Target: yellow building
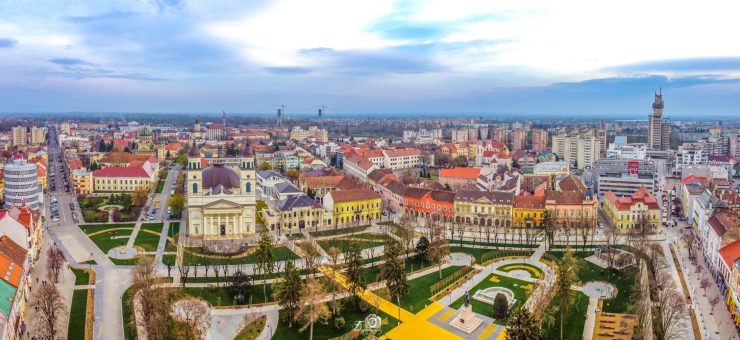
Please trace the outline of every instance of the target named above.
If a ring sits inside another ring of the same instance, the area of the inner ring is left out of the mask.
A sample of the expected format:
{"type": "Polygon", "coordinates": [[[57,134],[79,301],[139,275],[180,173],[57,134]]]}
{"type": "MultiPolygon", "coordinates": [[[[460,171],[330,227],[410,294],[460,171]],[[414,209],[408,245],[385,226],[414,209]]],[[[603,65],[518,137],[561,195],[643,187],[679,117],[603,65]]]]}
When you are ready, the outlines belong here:
{"type": "Polygon", "coordinates": [[[71,183],[73,187],[74,192],[79,195],[84,195],[92,193],[94,191],[93,178],[92,173],[84,169],[76,169],[71,171],[71,183]]]}
{"type": "Polygon", "coordinates": [[[545,196],[534,196],[530,194],[521,195],[515,196],[514,195],[512,213],[512,221],[514,226],[519,227],[530,227],[541,226],[543,215],[545,211],[545,196]]]}
{"type": "Polygon", "coordinates": [[[325,210],[333,214],[333,220],[335,225],[363,224],[368,224],[376,220],[380,219],[382,208],[381,196],[373,191],[368,189],[349,189],[351,190],[332,191],[326,194],[323,198],[323,205],[325,210]]]}
{"type": "Polygon", "coordinates": [[[472,191],[464,190],[458,192],[455,196],[454,202],[455,214],[455,221],[458,223],[463,223],[467,225],[478,225],[490,227],[492,226],[497,227],[502,226],[507,227],[512,225],[512,213],[513,193],[509,192],[472,191]]]}
{"type": "Polygon", "coordinates": [[[660,210],[656,199],[644,187],[640,187],[637,191],[630,196],[617,197],[612,191],[605,193],[602,207],[605,214],[615,228],[620,231],[629,230],[633,228],[640,218],[647,218],[651,226],[657,229],[659,225],[660,210]]]}
{"type": "Polygon", "coordinates": [[[142,167],[107,167],[103,169],[94,171],[92,175],[93,176],[94,192],[132,192],[141,189],[149,190],[155,182],[155,173],[150,174],[142,167]]]}

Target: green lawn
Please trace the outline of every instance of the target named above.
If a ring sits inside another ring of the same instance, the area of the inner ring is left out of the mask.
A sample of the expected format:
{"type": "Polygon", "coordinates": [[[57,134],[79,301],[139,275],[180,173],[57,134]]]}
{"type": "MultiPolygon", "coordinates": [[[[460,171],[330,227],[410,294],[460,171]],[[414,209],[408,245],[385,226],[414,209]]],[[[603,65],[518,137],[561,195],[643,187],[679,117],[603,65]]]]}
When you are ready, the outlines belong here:
{"type": "Polygon", "coordinates": [[[72,270],[75,276],[75,285],[88,285],[90,277],[88,272],[84,270],[70,267],[71,271],[72,270]]]}
{"type": "Polygon", "coordinates": [[[168,235],[168,236],[172,238],[177,242],[180,229],[180,222],[171,222],[169,226],[168,235]]]}
{"type": "MultiPolygon", "coordinates": [[[[136,328],[133,322],[134,316],[132,312],[134,291],[133,287],[129,287],[124,293],[122,297],[122,312],[124,332],[124,340],[133,340],[137,339],[137,335],[136,328]]],[[[167,324],[176,324],[180,323],[180,327],[188,333],[190,328],[185,325],[185,324],[173,319],[168,312],[167,317],[167,324]]],[[[174,301],[185,296],[185,295],[180,289],[171,295],[171,301],[174,301]]],[[[185,338],[189,339],[193,339],[194,337],[191,333],[185,338]]]]}
{"type": "MultiPolygon", "coordinates": [[[[432,295],[429,288],[435,283],[441,281],[438,270],[418,278],[408,281],[409,286],[409,293],[400,299],[401,308],[404,308],[413,313],[417,313],[430,303],[429,299],[432,295]]],[[[449,276],[461,268],[461,266],[451,266],[441,270],[443,278],[449,276]]]]}
{"type": "Polygon", "coordinates": [[[159,179],[158,184],[156,189],[156,193],[162,193],[166,181],[166,177],[159,179]]]}
{"type": "Polygon", "coordinates": [[[103,253],[107,254],[109,250],[117,246],[126,245],[131,234],[132,230],[122,229],[114,229],[95,235],[89,237],[100,249],[103,253]],[[115,236],[115,239],[111,238],[115,236]]]}
{"type": "MultiPolygon", "coordinates": [[[[379,261],[383,259],[380,257],[375,257],[372,261],[369,259],[364,260],[364,263],[368,263],[375,262],[373,266],[369,267],[363,268],[363,275],[367,283],[370,283],[378,281],[382,279],[380,276],[380,272],[382,264],[376,261],[379,261]]],[[[405,262],[404,269],[406,273],[410,273],[436,264],[436,262],[433,263],[429,261],[423,261],[419,258],[414,256],[410,256],[405,262]]]]}
{"type": "Polygon", "coordinates": [[[358,232],[368,229],[369,225],[360,225],[362,226],[346,227],[344,228],[330,229],[319,231],[309,231],[309,234],[313,237],[320,237],[329,236],[340,235],[358,232]]]}
{"type": "Polygon", "coordinates": [[[264,224],[264,222],[262,219],[261,211],[267,208],[267,204],[264,201],[260,200],[256,200],[256,223],[259,224],[264,224]]]}
{"type": "MultiPolygon", "coordinates": [[[[526,281],[516,279],[494,274],[487,277],[471,289],[469,290],[470,300],[470,304],[474,312],[491,317],[492,315],[492,305],[473,299],[475,292],[479,290],[491,287],[504,287],[511,290],[517,300],[513,306],[509,306],[509,316],[514,311],[524,304],[529,295],[536,287],[535,283],[530,283],[526,281]],[[528,291],[521,286],[532,285],[532,289],[528,291]],[[493,282],[489,279],[496,276],[500,282],[493,282]]],[[[464,303],[464,296],[462,296],[449,306],[458,310],[464,303]]],[[[498,324],[506,325],[506,320],[498,320],[494,321],[498,324]]]]}
{"type": "Polygon", "coordinates": [[[163,227],[163,223],[143,223],[140,229],[136,239],[133,246],[138,246],[142,248],[146,251],[156,251],[160,238],[163,227]],[[153,234],[145,231],[145,230],[150,231],[157,233],[158,234],[153,234]]]}
{"type": "MultiPolygon", "coordinates": [[[[343,308],[341,314],[345,321],[344,327],[340,330],[336,330],[333,323],[333,319],[326,324],[318,323],[314,324],[313,335],[314,339],[330,339],[344,335],[354,328],[354,323],[365,319],[369,314],[374,313],[382,318],[382,326],[381,330],[377,336],[384,334],[391,329],[397,326],[396,319],[382,312],[377,312],[370,310],[362,311],[352,305],[349,299],[342,299],[343,308]]],[[[299,332],[300,326],[294,323],[292,328],[288,327],[288,322],[281,316],[277,329],[272,331],[276,332],[272,336],[272,340],[285,340],[308,339],[308,328],[303,332],[299,332]]]]}
{"type": "Polygon", "coordinates": [[[69,322],[68,327],[68,339],[85,339],[85,328],[86,310],[88,290],[86,289],[82,289],[80,290],[74,290],[71,305],[69,322]]]}
{"type": "MultiPolygon", "coordinates": [[[[223,285],[217,288],[187,287],[183,289],[186,294],[202,298],[214,306],[230,306],[237,305],[227,286],[223,285]]],[[[252,286],[250,295],[249,295],[238,305],[245,305],[249,303],[251,297],[251,303],[262,303],[274,301],[271,284],[265,285],[266,298],[263,294],[263,285],[252,286]]]]}
{"type": "Polygon", "coordinates": [[[533,278],[542,278],[544,275],[542,270],[538,267],[528,263],[516,263],[512,264],[506,265],[498,268],[499,271],[508,272],[515,270],[524,270],[530,273],[533,278]]]}
{"type": "Polygon", "coordinates": [[[135,224],[133,223],[112,223],[110,224],[89,224],[79,225],[80,229],[86,234],[89,234],[97,231],[115,228],[134,228],[135,224]]]}
{"type": "MultiPolygon", "coordinates": [[[[257,262],[255,253],[239,258],[209,258],[208,260],[209,264],[238,264],[255,263],[257,262]]],[[[283,246],[278,246],[273,248],[273,254],[275,257],[276,261],[282,261],[300,258],[297,255],[287,248],[283,246]]],[[[183,257],[183,261],[185,265],[203,265],[206,261],[204,257],[191,254],[186,251],[183,257]]],[[[196,253],[202,253],[202,249],[198,248],[186,248],[189,250],[196,253]]]]}
{"type": "MultiPolygon", "coordinates": [[[[524,238],[521,243],[501,243],[503,242],[495,243],[493,242],[489,243],[485,242],[485,239],[477,242],[466,240],[460,241],[457,239],[454,241],[450,241],[450,245],[460,246],[460,243],[462,243],[462,246],[469,246],[476,245],[474,246],[499,247],[526,248],[537,248],[540,244],[526,244],[524,238]]],[[[514,239],[518,241],[518,238],[514,239]]]]}
{"type": "MultiPolygon", "coordinates": [[[[588,306],[588,296],[580,292],[576,292],[574,299],[575,301],[563,323],[563,335],[562,339],[582,339],[586,317],[586,313],[588,306]]],[[[560,316],[556,312],[554,323],[549,327],[545,327],[544,333],[547,340],[560,340],[560,316]]],[[[552,303],[551,306],[555,306],[552,303]]]]}
{"type": "Polygon", "coordinates": [[[355,235],[351,237],[343,237],[316,241],[327,252],[332,246],[336,248],[341,252],[347,252],[354,244],[360,249],[364,249],[384,245],[384,243],[392,238],[387,235],[383,234],[362,234],[358,235],[355,235]]]}
{"type": "Polygon", "coordinates": [[[455,246],[451,246],[450,248],[449,246],[450,253],[464,253],[472,256],[476,258],[476,263],[481,263],[482,259],[481,260],[482,255],[493,251],[491,249],[471,248],[455,246]]]}
{"type": "Polygon", "coordinates": [[[162,256],[162,260],[163,264],[168,265],[175,266],[176,259],[176,255],[172,254],[166,254],[162,256]]]}
{"type": "MultiPolygon", "coordinates": [[[[619,270],[612,268],[605,269],[585,260],[584,257],[592,255],[592,252],[578,252],[574,254],[577,256],[579,265],[579,279],[582,284],[592,281],[604,281],[614,284],[618,291],[616,297],[608,300],[604,300],[603,307],[603,312],[616,313],[627,313],[632,312],[632,308],[635,302],[633,295],[634,286],[637,272],[637,268],[632,266],[619,270]]],[[[560,252],[553,252],[552,254],[561,259],[564,253],[560,252]]]]}

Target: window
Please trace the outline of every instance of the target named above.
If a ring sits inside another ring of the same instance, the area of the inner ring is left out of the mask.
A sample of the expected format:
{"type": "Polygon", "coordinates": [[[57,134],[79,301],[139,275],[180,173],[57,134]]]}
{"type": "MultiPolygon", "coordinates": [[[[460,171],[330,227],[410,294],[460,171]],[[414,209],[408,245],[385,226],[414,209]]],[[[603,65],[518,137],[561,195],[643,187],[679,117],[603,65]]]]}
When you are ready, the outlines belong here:
{"type": "Polygon", "coordinates": [[[198,193],[198,187],[197,183],[193,183],[192,188],[192,192],[194,193],[198,193]]]}
{"type": "Polygon", "coordinates": [[[251,191],[251,183],[249,182],[247,182],[245,187],[245,191],[248,193],[252,192],[251,191]]]}

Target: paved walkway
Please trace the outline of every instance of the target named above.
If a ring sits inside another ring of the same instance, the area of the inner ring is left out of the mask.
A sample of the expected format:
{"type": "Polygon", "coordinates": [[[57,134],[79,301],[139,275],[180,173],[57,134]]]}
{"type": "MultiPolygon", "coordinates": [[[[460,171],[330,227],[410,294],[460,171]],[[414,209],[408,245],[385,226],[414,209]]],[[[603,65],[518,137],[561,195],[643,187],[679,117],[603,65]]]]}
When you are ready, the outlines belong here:
{"type": "Polygon", "coordinates": [[[584,327],[583,336],[583,340],[589,340],[593,339],[593,335],[595,326],[596,318],[596,310],[598,307],[598,303],[599,299],[597,298],[589,297],[589,302],[586,314],[586,321],[584,327]]]}

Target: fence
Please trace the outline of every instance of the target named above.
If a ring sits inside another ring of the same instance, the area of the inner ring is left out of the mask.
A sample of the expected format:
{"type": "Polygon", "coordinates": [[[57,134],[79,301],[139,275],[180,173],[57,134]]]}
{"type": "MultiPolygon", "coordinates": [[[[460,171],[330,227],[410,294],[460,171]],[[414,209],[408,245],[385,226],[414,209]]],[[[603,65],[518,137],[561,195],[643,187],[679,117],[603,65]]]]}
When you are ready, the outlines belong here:
{"type": "Polygon", "coordinates": [[[443,290],[464,276],[472,271],[473,267],[464,266],[452,274],[448,276],[443,278],[439,281],[433,284],[429,289],[431,294],[434,295],[443,290]]]}
{"type": "Polygon", "coordinates": [[[495,251],[484,253],[486,254],[481,255],[481,262],[484,264],[489,261],[494,259],[505,258],[510,258],[527,257],[531,256],[533,252],[530,250],[498,250],[500,251],[495,251]]]}

